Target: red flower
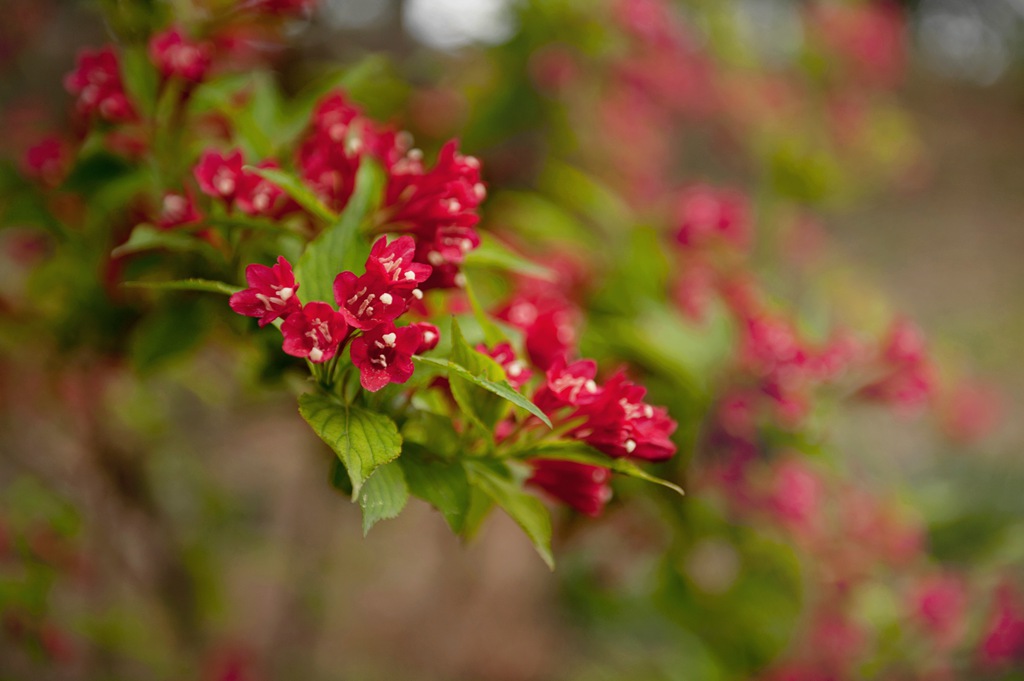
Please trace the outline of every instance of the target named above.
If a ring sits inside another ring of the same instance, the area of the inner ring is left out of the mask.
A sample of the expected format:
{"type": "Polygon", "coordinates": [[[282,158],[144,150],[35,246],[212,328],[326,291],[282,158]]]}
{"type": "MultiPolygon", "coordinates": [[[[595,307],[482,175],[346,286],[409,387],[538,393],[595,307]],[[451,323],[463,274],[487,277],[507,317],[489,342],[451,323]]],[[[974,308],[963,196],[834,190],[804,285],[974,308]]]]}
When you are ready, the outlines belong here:
{"type": "Polygon", "coordinates": [[[417,352],[423,340],[422,329],[412,326],[397,328],[390,322],[377,325],[352,341],[351,350],[352,362],[359,368],[361,385],[367,390],[376,392],[390,383],[405,383],[411,376],[414,369],[411,356],[417,352]]]}
{"type": "Polygon", "coordinates": [[[392,293],[387,280],[379,272],[371,270],[360,277],[349,271],[340,273],[335,279],[333,287],[335,296],[340,312],[348,324],[358,329],[368,329],[386,322],[392,322],[406,310],[408,302],[399,289],[392,293]]]}
{"type": "Polygon", "coordinates": [[[304,179],[324,202],[335,211],[340,211],[345,207],[352,194],[364,144],[361,133],[369,126],[359,124],[363,121],[359,110],[352,105],[338,92],[322,99],[312,111],[310,132],[299,148],[297,154],[297,165],[304,179]]]}
{"type": "Polygon", "coordinates": [[[85,116],[97,115],[110,123],[129,122],[137,119],[137,113],[125,93],[121,78],[118,59],[113,47],[108,46],[97,50],[83,50],[78,55],[76,69],[65,77],[64,84],[69,93],[77,96],[76,109],[85,116]]]}
{"type": "Polygon", "coordinates": [[[576,346],[578,314],[574,306],[559,293],[541,289],[538,285],[536,290],[530,290],[515,297],[495,315],[524,331],[526,351],[533,365],[547,371],[559,358],[563,358],[576,346]]]}
{"type": "Polygon", "coordinates": [[[193,171],[194,176],[203,192],[209,196],[222,199],[226,203],[230,203],[239,191],[243,176],[243,158],[240,151],[234,150],[226,156],[214,151],[205,151],[193,171]]]}
{"type": "Polygon", "coordinates": [[[439,330],[435,325],[425,322],[419,322],[409,325],[409,328],[418,329],[421,335],[421,342],[415,354],[420,354],[432,350],[438,345],[440,338],[440,334],[439,330]]]}
{"type": "Polygon", "coordinates": [[[563,358],[558,358],[546,372],[546,383],[535,393],[534,402],[549,415],[561,408],[570,406],[575,407],[591,404],[600,397],[600,389],[594,380],[597,370],[596,361],[588,359],[579,360],[568,366],[563,358]]]}
{"type": "Polygon", "coordinates": [[[477,345],[476,350],[496,360],[503,368],[510,385],[517,390],[531,378],[533,372],[517,358],[515,352],[509,342],[503,342],[490,349],[484,344],[477,345]]]}
{"type": "Polygon", "coordinates": [[[389,291],[400,292],[404,296],[412,295],[418,297],[416,290],[418,286],[427,280],[431,273],[431,266],[414,261],[416,245],[410,236],[402,236],[387,244],[387,237],[382,237],[375,242],[366,263],[367,272],[377,272],[387,284],[389,291]]]}
{"type": "Polygon", "coordinates": [[[994,612],[990,615],[980,650],[981,661],[987,666],[1003,665],[1015,661],[1024,661],[1024,605],[1018,592],[1008,584],[1003,584],[997,590],[995,595],[994,612]]]}
{"type": "Polygon", "coordinates": [[[162,229],[171,229],[175,227],[197,223],[201,221],[203,216],[198,210],[191,192],[187,191],[181,193],[167,192],[162,200],[160,213],[155,220],[155,224],[162,229]]]}
{"type": "Polygon", "coordinates": [[[301,304],[296,294],[299,286],[294,277],[291,265],[283,256],[279,256],[276,265],[270,267],[259,264],[250,264],[246,269],[246,278],[249,288],[232,295],[229,301],[231,308],[238,314],[259,318],[261,327],[279,318],[287,318],[300,309],[301,304]]]}
{"type": "Polygon", "coordinates": [[[165,77],[177,76],[185,80],[197,83],[203,80],[211,65],[212,57],[212,46],[208,43],[188,41],[177,28],[171,28],[152,37],[149,44],[149,54],[152,61],[165,77]]]}
{"type": "Polygon", "coordinates": [[[348,328],[341,315],[326,303],[315,301],[288,315],[281,327],[281,331],[284,336],[283,349],[289,355],[306,358],[315,363],[325,363],[334,357],[341,343],[348,334],[348,328]]]}
{"type": "Polygon", "coordinates": [[[609,482],[612,473],[607,468],[570,461],[541,459],[533,459],[528,462],[534,469],[526,484],[536,486],[554,498],[564,502],[579,511],[591,517],[597,517],[613,495],[609,482]]]}
{"type": "Polygon", "coordinates": [[[968,593],[962,580],[954,575],[946,574],[937,574],[923,579],[915,588],[911,595],[911,606],[913,615],[936,640],[939,645],[945,648],[955,646],[963,633],[968,602],[968,593]]]}
{"type": "Polygon", "coordinates": [[[572,432],[575,436],[608,455],[617,458],[623,457],[655,461],[666,460],[675,454],[676,447],[669,437],[678,424],[668,416],[664,408],[654,407],[643,402],[646,389],[627,380],[622,372],[617,372],[602,388],[600,398],[591,404],[580,407],[576,414],[587,417],[586,422],[572,432]]]}
{"type": "MultiPolygon", "coordinates": [[[[243,170],[239,179],[235,202],[239,209],[248,215],[278,217],[296,205],[280,187],[257,174],[243,170]]],[[[268,160],[257,164],[258,168],[276,169],[280,167],[276,161],[268,160]]]]}
{"type": "Polygon", "coordinates": [[[247,9],[268,14],[281,15],[300,15],[310,12],[316,4],[317,0],[242,0],[241,5],[247,9]]]}

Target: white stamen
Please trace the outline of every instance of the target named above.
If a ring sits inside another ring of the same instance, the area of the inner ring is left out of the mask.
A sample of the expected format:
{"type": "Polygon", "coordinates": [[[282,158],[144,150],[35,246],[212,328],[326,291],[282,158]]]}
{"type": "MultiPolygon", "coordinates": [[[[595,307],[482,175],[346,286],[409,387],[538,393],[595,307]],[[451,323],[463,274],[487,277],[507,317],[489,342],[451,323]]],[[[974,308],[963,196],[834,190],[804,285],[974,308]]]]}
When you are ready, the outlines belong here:
{"type": "Polygon", "coordinates": [[[279,297],[282,301],[287,301],[292,297],[294,293],[294,289],[289,287],[285,287],[287,288],[282,288],[277,292],[279,297]]]}
{"type": "Polygon", "coordinates": [[[636,450],[637,444],[635,441],[631,439],[627,439],[624,444],[624,447],[627,453],[631,453],[636,450]]]}
{"type": "Polygon", "coordinates": [[[393,297],[389,293],[385,292],[385,293],[381,294],[380,299],[381,302],[386,305],[391,305],[393,301],[393,297]]]}
{"type": "Polygon", "coordinates": [[[393,333],[383,334],[381,338],[387,347],[395,347],[397,337],[396,333],[392,332],[393,333]]]}
{"type": "Polygon", "coordinates": [[[423,341],[428,344],[432,344],[437,337],[437,334],[432,331],[426,331],[422,333],[423,341]]]}
{"type": "Polygon", "coordinates": [[[431,265],[438,266],[442,265],[445,261],[444,257],[437,251],[431,251],[427,254],[427,258],[431,265]]]}
{"type": "Polygon", "coordinates": [[[420,289],[416,288],[417,289],[413,289],[412,294],[416,299],[421,300],[423,297],[423,293],[420,289]]]}
{"type": "Polygon", "coordinates": [[[318,348],[315,347],[310,350],[309,357],[311,361],[315,362],[319,362],[323,357],[323,352],[318,348]]]}
{"type": "Polygon", "coordinates": [[[409,270],[405,272],[404,277],[407,280],[413,280],[417,277],[416,276],[414,272],[410,270],[409,270]]]}
{"type": "Polygon", "coordinates": [[[506,371],[509,376],[514,378],[520,376],[523,372],[523,368],[522,364],[518,361],[514,361],[507,366],[506,371]]]}
{"type": "Polygon", "coordinates": [[[587,392],[593,393],[597,393],[597,386],[594,380],[590,379],[585,382],[584,387],[587,392]]]}
{"type": "Polygon", "coordinates": [[[454,276],[453,281],[456,286],[461,288],[465,287],[467,280],[464,274],[460,272],[454,276]]]}
{"type": "Polygon", "coordinates": [[[483,201],[486,197],[486,190],[485,186],[481,183],[476,183],[473,188],[474,193],[478,201],[483,201]]]}
{"type": "Polygon", "coordinates": [[[653,408],[649,405],[644,405],[643,413],[646,418],[652,418],[654,414],[653,408]]]}

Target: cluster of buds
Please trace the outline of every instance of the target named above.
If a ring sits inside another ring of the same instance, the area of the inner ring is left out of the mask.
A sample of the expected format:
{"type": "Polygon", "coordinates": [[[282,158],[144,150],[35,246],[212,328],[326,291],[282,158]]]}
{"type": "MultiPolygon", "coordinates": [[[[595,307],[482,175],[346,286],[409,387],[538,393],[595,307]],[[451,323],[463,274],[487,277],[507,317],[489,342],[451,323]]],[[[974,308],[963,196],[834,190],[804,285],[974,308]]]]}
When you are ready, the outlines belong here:
{"type": "Polygon", "coordinates": [[[108,46],[98,50],[84,50],[78,55],[76,69],[66,76],[64,82],[65,87],[71,94],[77,96],[76,109],[84,117],[96,117],[111,123],[131,122],[137,119],[137,112],[127,95],[122,81],[119,62],[116,52],[112,47],[108,46]]]}
{"type": "Polygon", "coordinates": [[[433,348],[440,338],[437,328],[430,324],[420,323],[399,327],[394,323],[422,293],[418,286],[430,276],[430,267],[413,261],[414,243],[410,237],[403,236],[389,243],[383,236],[374,244],[361,277],[350,271],[338,273],[333,285],[336,307],[321,301],[302,303],[298,295],[298,287],[291,266],[285,258],[279,257],[275,266],[252,264],[245,269],[248,288],[233,295],[230,300],[231,309],[240,314],[258,318],[261,327],[280,319],[284,353],[307,359],[314,364],[328,363],[338,357],[349,343],[351,360],[359,370],[361,386],[374,393],[391,383],[405,383],[413,374],[412,355],[433,348]]]}

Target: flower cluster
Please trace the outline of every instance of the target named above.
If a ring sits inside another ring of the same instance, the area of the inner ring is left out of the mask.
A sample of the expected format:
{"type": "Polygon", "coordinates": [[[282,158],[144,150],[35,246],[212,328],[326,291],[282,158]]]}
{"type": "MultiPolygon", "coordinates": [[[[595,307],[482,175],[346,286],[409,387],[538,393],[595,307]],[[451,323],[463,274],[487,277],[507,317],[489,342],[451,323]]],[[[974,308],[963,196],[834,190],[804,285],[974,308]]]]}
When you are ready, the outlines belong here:
{"type": "MultiPolygon", "coordinates": [[[[205,151],[194,169],[193,175],[203,193],[222,202],[229,208],[236,208],[247,215],[279,218],[298,209],[297,205],[280,187],[257,174],[245,169],[241,151],[233,150],[226,155],[213,151],[205,151]]],[[[274,160],[264,160],[255,167],[262,169],[275,169],[279,167],[274,160]]]]}
{"type": "Polygon", "coordinates": [[[64,83],[66,89],[77,97],[76,110],[85,117],[96,117],[111,123],[131,122],[137,119],[136,109],[126,94],[121,76],[119,61],[115,50],[110,46],[97,50],[84,50],[78,56],[76,69],[66,76],[64,83]]]}
{"type": "Polygon", "coordinates": [[[308,131],[297,152],[296,163],[303,178],[328,206],[339,211],[344,208],[354,191],[356,174],[365,155],[384,165],[387,176],[380,220],[388,231],[407,232],[416,240],[415,260],[432,267],[432,276],[422,284],[422,289],[450,288],[460,285],[459,268],[468,252],[480,245],[475,227],[479,220],[476,210],[487,194],[480,177],[480,164],[475,158],[458,153],[456,141],[452,140],[443,145],[433,168],[424,165],[422,151],[409,147],[409,138],[366,117],[339,92],[323,97],[313,111],[308,131]]]}
{"type": "Polygon", "coordinates": [[[374,393],[390,383],[405,383],[413,374],[412,355],[436,346],[440,334],[434,325],[419,323],[397,328],[395,322],[422,293],[418,287],[430,274],[430,267],[413,261],[414,243],[410,237],[402,236],[388,243],[387,237],[382,237],[374,244],[361,277],[350,271],[341,272],[334,280],[335,307],[323,301],[301,302],[291,265],[281,256],[273,267],[257,264],[249,265],[246,270],[248,288],[232,295],[230,305],[237,314],[259,318],[260,327],[282,319],[283,350],[290,355],[307,359],[314,364],[323,364],[335,359],[351,342],[350,357],[359,371],[361,386],[374,393]]]}

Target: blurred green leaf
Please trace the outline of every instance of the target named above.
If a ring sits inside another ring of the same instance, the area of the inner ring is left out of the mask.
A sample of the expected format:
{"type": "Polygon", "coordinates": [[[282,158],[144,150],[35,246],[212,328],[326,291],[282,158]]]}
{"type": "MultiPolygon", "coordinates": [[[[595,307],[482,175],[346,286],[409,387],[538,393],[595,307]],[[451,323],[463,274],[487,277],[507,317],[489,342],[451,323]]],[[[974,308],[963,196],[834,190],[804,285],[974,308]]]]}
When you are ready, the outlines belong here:
{"type": "Polygon", "coordinates": [[[470,492],[467,474],[462,464],[457,461],[446,461],[431,455],[431,450],[416,444],[406,442],[400,460],[410,492],[429,503],[441,512],[453,532],[460,533],[463,529],[470,503],[470,492]]]}
{"type": "Polygon", "coordinates": [[[210,325],[208,310],[198,299],[176,299],[156,309],[141,322],[132,335],[130,347],[131,358],[136,370],[142,373],[149,372],[197,347],[203,339],[210,325]]]}
{"type": "Polygon", "coordinates": [[[550,569],[554,570],[554,560],[551,549],[552,529],[550,515],[547,509],[540,500],[524,491],[502,471],[496,469],[497,464],[475,460],[467,460],[465,464],[470,477],[471,484],[477,487],[507,513],[525,531],[538,553],[550,569]]]}
{"type": "Polygon", "coordinates": [[[163,230],[148,224],[140,224],[133,229],[127,241],[111,251],[111,257],[118,257],[150,250],[161,249],[176,252],[196,252],[201,253],[213,260],[222,259],[219,252],[208,242],[188,232],[169,230],[163,230]]]}
{"type": "Polygon", "coordinates": [[[299,412],[318,436],[333,449],[345,466],[352,482],[354,499],[358,497],[365,482],[379,467],[397,458],[401,452],[402,439],[394,422],[387,416],[350,405],[345,405],[333,398],[318,394],[306,393],[299,397],[299,412]]]}
{"type": "Polygon", "coordinates": [[[474,267],[491,268],[542,279],[549,281],[554,281],[554,274],[551,270],[523,257],[512,250],[494,237],[485,233],[480,233],[481,243],[479,247],[466,254],[464,265],[470,268],[474,267]]]}
{"type": "Polygon", "coordinates": [[[233,286],[223,282],[200,279],[187,279],[172,281],[125,281],[121,285],[128,288],[139,288],[159,290],[185,290],[210,292],[231,295],[241,290],[243,287],[233,286]]]}

